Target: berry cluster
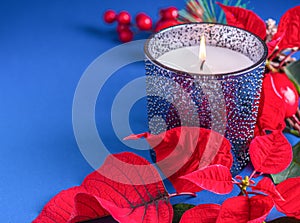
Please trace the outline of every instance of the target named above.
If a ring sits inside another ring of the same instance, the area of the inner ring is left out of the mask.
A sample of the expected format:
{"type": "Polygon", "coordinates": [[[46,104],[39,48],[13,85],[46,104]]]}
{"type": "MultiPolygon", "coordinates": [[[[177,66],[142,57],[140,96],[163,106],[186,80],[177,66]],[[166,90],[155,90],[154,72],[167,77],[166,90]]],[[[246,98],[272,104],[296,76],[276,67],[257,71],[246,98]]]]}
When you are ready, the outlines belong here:
{"type": "Polygon", "coordinates": [[[155,32],[157,32],[165,28],[176,25],[180,23],[177,19],[179,15],[178,10],[176,7],[172,6],[165,9],[161,9],[159,12],[160,18],[158,22],[156,23],[155,32]]]}
{"type": "Polygon", "coordinates": [[[117,26],[116,30],[118,34],[119,38],[121,42],[128,42],[132,40],[134,36],[134,32],[132,30],[136,27],[140,31],[146,31],[157,32],[167,27],[179,24],[180,22],[177,21],[178,15],[178,9],[172,6],[159,11],[160,18],[153,28],[153,23],[151,17],[146,14],[142,12],[138,13],[135,18],[135,26],[131,21],[132,19],[130,13],[126,11],[122,11],[118,14],[113,10],[110,9],[104,12],[104,21],[109,24],[117,22],[117,26]]]}

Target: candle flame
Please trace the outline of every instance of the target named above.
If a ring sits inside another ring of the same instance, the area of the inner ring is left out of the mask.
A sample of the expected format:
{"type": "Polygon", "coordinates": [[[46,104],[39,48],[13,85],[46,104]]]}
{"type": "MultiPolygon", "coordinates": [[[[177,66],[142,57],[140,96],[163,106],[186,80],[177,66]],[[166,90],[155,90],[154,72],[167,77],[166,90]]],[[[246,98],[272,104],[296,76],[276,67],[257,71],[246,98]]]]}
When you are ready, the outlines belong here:
{"type": "Polygon", "coordinates": [[[199,51],[199,58],[201,62],[200,69],[202,72],[203,68],[206,58],[206,48],[205,37],[203,34],[201,37],[199,51]]]}
{"type": "Polygon", "coordinates": [[[200,45],[199,54],[199,58],[201,61],[205,61],[206,59],[206,49],[205,36],[203,35],[201,36],[200,45]]]}

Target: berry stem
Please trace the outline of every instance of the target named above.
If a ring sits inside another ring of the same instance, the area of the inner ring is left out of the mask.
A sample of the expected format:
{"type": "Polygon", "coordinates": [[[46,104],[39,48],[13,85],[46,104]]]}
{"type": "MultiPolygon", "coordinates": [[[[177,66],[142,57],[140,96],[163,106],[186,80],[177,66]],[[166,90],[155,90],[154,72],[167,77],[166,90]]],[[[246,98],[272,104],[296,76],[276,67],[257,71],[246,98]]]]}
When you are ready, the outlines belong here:
{"type": "Polygon", "coordinates": [[[236,184],[240,184],[240,182],[239,182],[233,178],[232,179],[233,182],[231,183],[236,184]]]}
{"type": "Polygon", "coordinates": [[[249,192],[247,190],[243,190],[243,192],[248,198],[249,196],[249,192]]]}
{"type": "Polygon", "coordinates": [[[299,125],[300,125],[300,122],[296,115],[294,114],[292,117],[294,122],[299,125]]]}
{"type": "Polygon", "coordinates": [[[256,170],[254,170],[251,174],[249,178],[250,181],[256,173],[256,170]]]}
{"type": "Polygon", "coordinates": [[[278,55],[279,48],[277,45],[271,54],[268,59],[271,61],[278,55]]]}
{"type": "Polygon", "coordinates": [[[271,60],[267,60],[266,65],[266,66],[270,71],[276,73],[274,72],[279,72],[273,65],[273,64],[271,60]]]}
{"type": "Polygon", "coordinates": [[[281,69],[284,65],[287,59],[293,55],[294,53],[298,51],[298,48],[292,48],[290,52],[286,55],[285,55],[283,59],[280,63],[278,68],[281,69]]]}

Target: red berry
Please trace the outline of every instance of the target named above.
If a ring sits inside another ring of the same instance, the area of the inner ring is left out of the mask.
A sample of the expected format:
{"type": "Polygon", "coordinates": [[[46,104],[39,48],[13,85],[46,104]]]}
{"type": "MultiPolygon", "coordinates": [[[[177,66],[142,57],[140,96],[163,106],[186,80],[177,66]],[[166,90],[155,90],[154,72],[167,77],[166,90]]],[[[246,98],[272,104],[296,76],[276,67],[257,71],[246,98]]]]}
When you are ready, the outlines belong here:
{"type": "Polygon", "coordinates": [[[130,26],[127,24],[121,24],[119,22],[116,29],[118,33],[123,32],[121,31],[126,30],[130,29],[130,26]]]}
{"type": "Polygon", "coordinates": [[[162,20],[164,17],[164,16],[166,9],[161,9],[159,12],[159,14],[162,20]]]}
{"type": "Polygon", "coordinates": [[[165,9],[160,10],[160,15],[163,20],[177,19],[175,18],[177,18],[179,14],[178,13],[178,9],[176,7],[172,6],[170,7],[169,7],[165,9]]]}
{"type": "Polygon", "coordinates": [[[144,13],[139,13],[136,17],[136,21],[137,27],[141,30],[151,30],[152,28],[152,21],[150,17],[144,13]]]}
{"type": "Polygon", "coordinates": [[[131,20],[131,18],[130,14],[126,11],[121,11],[118,16],[118,22],[121,24],[130,24],[131,20]]]}
{"type": "Polygon", "coordinates": [[[162,20],[158,21],[155,28],[155,32],[157,32],[165,28],[176,25],[180,24],[181,23],[174,19],[171,20],[162,20]]]}
{"type": "Polygon", "coordinates": [[[133,32],[128,28],[129,29],[125,29],[119,32],[119,38],[121,42],[128,42],[132,40],[133,38],[133,32]]]}
{"type": "Polygon", "coordinates": [[[117,15],[115,11],[111,10],[107,10],[104,14],[104,21],[107,23],[114,23],[112,22],[116,21],[117,15]]]}

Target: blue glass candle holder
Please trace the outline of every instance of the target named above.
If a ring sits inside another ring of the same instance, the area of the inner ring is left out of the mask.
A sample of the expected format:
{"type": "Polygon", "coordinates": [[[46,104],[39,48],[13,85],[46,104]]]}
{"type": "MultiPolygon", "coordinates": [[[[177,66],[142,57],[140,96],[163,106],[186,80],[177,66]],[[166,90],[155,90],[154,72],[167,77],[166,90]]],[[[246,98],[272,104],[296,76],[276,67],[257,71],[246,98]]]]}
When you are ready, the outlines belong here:
{"type": "Polygon", "coordinates": [[[147,41],[145,45],[145,51],[146,57],[145,61],[146,77],[147,104],[149,131],[153,134],[157,134],[175,127],[184,126],[194,126],[212,129],[223,135],[231,142],[234,161],[231,171],[234,175],[238,173],[246,166],[249,161],[248,147],[251,140],[253,138],[258,110],[261,89],[267,55],[267,49],[266,45],[260,38],[245,30],[230,26],[221,24],[207,23],[188,23],[167,28],[151,36],[147,41]],[[224,48],[240,53],[249,58],[253,62],[248,67],[230,72],[204,73],[196,73],[188,72],[183,69],[173,67],[163,63],[158,59],[164,54],[177,49],[193,46],[199,46],[202,34],[204,35],[208,46],[212,46],[224,48]]]}

